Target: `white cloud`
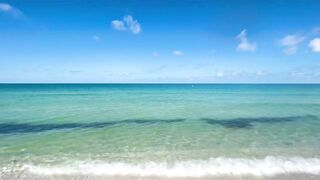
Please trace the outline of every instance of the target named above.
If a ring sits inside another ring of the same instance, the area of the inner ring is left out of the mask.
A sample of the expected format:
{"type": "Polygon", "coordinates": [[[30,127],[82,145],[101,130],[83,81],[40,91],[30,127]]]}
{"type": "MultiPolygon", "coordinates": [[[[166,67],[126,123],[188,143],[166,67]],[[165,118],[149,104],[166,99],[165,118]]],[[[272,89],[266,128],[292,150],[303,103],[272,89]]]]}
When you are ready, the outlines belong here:
{"type": "Polygon", "coordinates": [[[154,56],[158,56],[158,52],[153,52],[152,55],[154,56]]]}
{"type": "Polygon", "coordinates": [[[294,35],[288,35],[279,40],[280,45],[284,47],[285,48],[283,50],[284,54],[288,55],[292,55],[296,53],[298,48],[298,45],[302,42],[303,42],[305,38],[296,34],[292,34],[294,35]]]}
{"type": "Polygon", "coordinates": [[[309,46],[313,52],[320,52],[320,38],[316,38],[312,40],[311,40],[309,44],[309,46]]]}
{"type": "Polygon", "coordinates": [[[235,38],[237,39],[241,42],[239,44],[236,49],[236,50],[241,51],[250,51],[252,52],[256,50],[256,43],[252,43],[248,40],[246,32],[246,30],[245,29],[240,32],[240,34],[235,38]]]}
{"type": "Polygon", "coordinates": [[[293,46],[297,45],[305,39],[304,37],[297,35],[288,35],[286,36],[280,40],[280,44],[283,46],[293,46]]]}
{"type": "Polygon", "coordinates": [[[18,9],[14,7],[9,4],[5,3],[0,3],[0,13],[5,13],[10,15],[16,18],[23,16],[22,12],[18,9]]]}
{"type": "Polygon", "coordinates": [[[112,27],[117,30],[124,31],[130,31],[134,34],[139,34],[141,31],[141,26],[137,20],[134,20],[132,16],[130,15],[128,15],[123,17],[123,20],[113,20],[111,23],[112,27]]]}
{"type": "Polygon", "coordinates": [[[126,30],[126,28],[123,22],[118,20],[113,20],[111,23],[113,28],[117,30],[126,30]]]}
{"type": "Polygon", "coordinates": [[[132,16],[128,15],[129,16],[125,16],[123,19],[123,20],[127,26],[131,31],[132,33],[136,34],[140,33],[141,29],[141,27],[137,20],[134,20],[132,16]]]}
{"type": "Polygon", "coordinates": [[[173,54],[176,56],[181,56],[185,54],[181,51],[177,50],[176,50],[172,52],[174,53],[173,54]]]}
{"type": "Polygon", "coordinates": [[[99,36],[95,35],[92,37],[93,40],[97,42],[101,40],[101,38],[99,36]]]}

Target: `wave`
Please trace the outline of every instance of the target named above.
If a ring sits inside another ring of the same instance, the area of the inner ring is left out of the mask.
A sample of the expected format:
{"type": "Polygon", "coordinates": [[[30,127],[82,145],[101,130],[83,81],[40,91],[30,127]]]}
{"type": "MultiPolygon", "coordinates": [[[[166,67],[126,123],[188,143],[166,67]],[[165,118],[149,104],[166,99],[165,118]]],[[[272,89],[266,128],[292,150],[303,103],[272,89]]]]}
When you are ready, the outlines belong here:
{"type": "Polygon", "coordinates": [[[86,161],[67,163],[56,165],[43,165],[25,164],[19,167],[19,171],[23,171],[24,173],[48,176],[55,175],[81,175],[116,176],[140,176],[145,177],[149,176],[170,177],[194,177],[217,176],[231,175],[234,176],[244,175],[261,176],[271,176],[283,174],[300,173],[318,175],[320,174],[320,158],[284,157],[279,157],[269,156],[262,159],[227,158],[225,157],[212,158],[207,160],[194,160],[171,163],[161,162],[150,162],[138,164],[119,162],[113,162],[109,163],[98,161],[86,161]]]}

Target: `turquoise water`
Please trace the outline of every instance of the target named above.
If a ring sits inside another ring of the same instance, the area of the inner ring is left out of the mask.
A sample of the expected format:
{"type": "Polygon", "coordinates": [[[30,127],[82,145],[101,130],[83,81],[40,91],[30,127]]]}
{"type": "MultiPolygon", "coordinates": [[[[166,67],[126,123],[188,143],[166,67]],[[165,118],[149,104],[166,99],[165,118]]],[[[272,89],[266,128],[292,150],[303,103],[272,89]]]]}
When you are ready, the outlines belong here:
{"type": "Polygon", "coordinates": [[[320,85],[312,84],[297,85],[291,84],[248,85],[242,84],[53,84],[0,84],[0,176],[10,172],[45,174],[74,174],[81,173],[109,175],[174,176],[200,176],[222,174],[238,174],[267,175],[286,173],[303,173],[320,174],[320,85]]]}

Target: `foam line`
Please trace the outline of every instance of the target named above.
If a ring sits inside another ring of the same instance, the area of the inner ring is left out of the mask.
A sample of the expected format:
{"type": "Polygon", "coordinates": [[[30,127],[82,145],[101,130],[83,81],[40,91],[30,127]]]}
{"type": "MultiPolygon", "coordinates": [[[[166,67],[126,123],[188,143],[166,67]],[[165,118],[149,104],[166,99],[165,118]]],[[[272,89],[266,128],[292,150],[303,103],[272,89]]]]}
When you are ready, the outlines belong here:
{"type": "Polygon", "coordinates": [[[221,157],[217,158],[212,158],[208,160],[197,160],[176,162],[172,164],[151,162],[140,164],[131,164],[120,162],[107,163],[105,162],[90,162],[86,161],[80,162],[74,162],[70,164],[50,165],[34,165],[28,164],[22,166],[24,172],[28,172],[33,174],[46,175],[75,175],[79,174],[84,175],[95,175],[118,176],[149,176],[172,177],[198,177],[224,175],[236,175],[270,176],[282,174],[299,173],[313,174],[315,175],[320,174],[320,158],[312,158],[292,157],[290,158],[269,156],[263,159],[252,159],[230,158],[221,157]]]}

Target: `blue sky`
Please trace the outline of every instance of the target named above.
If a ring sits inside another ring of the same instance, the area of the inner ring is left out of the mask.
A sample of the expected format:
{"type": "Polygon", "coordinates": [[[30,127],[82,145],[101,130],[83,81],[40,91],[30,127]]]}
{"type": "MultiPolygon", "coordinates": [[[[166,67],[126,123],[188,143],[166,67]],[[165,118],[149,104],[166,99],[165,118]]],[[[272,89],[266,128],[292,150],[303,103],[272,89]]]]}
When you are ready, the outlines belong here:
{"type": "Polygon", "coordinates": [[[312,0],[280,0],[276,1],[242,0],[163,0],[141,1],[129,0],[96,0],[60,0],[56,1],[42,0],[10,0],[0,2],[0,82],[320,82],[320,1],[312,0]]]}

